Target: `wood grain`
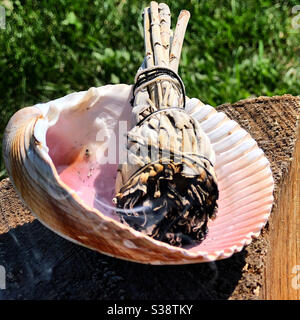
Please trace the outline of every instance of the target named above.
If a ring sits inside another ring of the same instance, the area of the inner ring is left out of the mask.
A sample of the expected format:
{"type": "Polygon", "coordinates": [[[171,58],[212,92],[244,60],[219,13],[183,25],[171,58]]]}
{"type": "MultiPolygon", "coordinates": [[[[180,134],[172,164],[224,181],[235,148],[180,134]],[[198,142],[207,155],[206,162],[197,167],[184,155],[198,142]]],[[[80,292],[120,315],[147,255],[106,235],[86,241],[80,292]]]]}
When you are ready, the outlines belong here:
{"type": "Polygon", "coordinates": [[[275,184],[274,193],[274,205],[269,222],[258,239],[254,240],[247,248],[246,264],[243,269],[242,279],[233,292],[232,298],[239,298],[243,297],[265,299],[299,299],[300,289],[296,290],[292,287],[292,278],[296,276],[291,272],[294,265],[300,265],[299,254],[300,243],[299,176],[299,155],[300,151],[299,144],[300,135],[299,130],[300,106],[300,98],[289,95],[264,97],[242,100],[232,105],[226,104],[217,108],[223,111],[232,119],[236,120],[243,128],[249,132],[263,150],[270,163],[275,184]]]}
{"type": "MultiPolygon", "coordinates": [[[[298,290],[293,283],[293,279],[299,271],[293,271],[297,265],[300,265],[300,128],[298,124],[298,137],[289,173],[284,179],[277,204],[270,222],[270,249],[269,249],[265,275],[265,287],[262,298],[276,300],[300,300],[300,288],[298,290]]],[[[299,279],[298,284],[300,285],[299,279]]]]}

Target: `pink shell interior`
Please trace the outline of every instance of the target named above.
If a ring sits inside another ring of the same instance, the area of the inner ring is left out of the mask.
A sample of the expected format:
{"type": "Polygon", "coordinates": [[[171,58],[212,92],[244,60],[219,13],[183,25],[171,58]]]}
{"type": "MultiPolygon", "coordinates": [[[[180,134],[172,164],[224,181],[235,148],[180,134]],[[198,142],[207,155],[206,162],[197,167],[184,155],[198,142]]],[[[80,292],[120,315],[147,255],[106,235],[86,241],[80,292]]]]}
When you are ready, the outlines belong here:
{"type": "Polygon", "coordinates": [[[82,108],[76,108],[66,109],[61,112],[59,119],[56,124],[48,129],[46,139],[49,150],[49,154],[62,181],[74,190],[87,205],[96,209],[113,219],[119,220],[113,209],[114,207],[112,200],[115,193],[115,184],[119,159],[119,142],[118,140],[119,120],[129,128],[131,115],[128,103],[121,98],[102,97],[90,108],[86,105],[82,108]],[[101,151],[101,147],[107,140],[106,133],[110,134],[108,130],[113,130],[117,141],[108,138],[108,145],[116,145],[115,152],[116,154],[114,163],[105,163],[105,151],[101,151]],[[101,161],[104,164],[99,164],[99,157],[101,161]],[[100,120],[106,119],[105,123],[100,120]]]}
{"type": "MultiPolygon", "coordinates": [[[[209,232],[207,238],[200,244],[187,250],[194,252],[203,252],[215,255],[217,251],[232,252],[232,248],[239,250],[246,244],[251,242],[252,237],[259,235],[261,229],[265,224],[270,213],[272,202],[273,181],[269,163],[261,150],[257,146],[255,141],[235,122],[229,119],[222,113],[217,112],[210,106],[206,105],[198,107],[193,115],[198,120],[210,139],[216,153],[216,162],[215,166],[220,195],[218,203],[219,207],[216,220],[209,222],[209,232]]],[[[120,119],[130,128],[131,107],[125,98],[111,97],[102,97],[90,108],[83,107],[67,109],[61,112],[58,122],[47,130],[47,144],[50,155],[62,181],[74,190],[88,206],[94,207],[111,218],[118,219],[114,212],[112,200],[114,193],[116,176],[118,164],[100,164],[95,160],[101,142],[96,142],[99,131],[103,133],[107,128],[102,128],[103,124],[99,119],[105,118],[109,128],[118,137],[119,123],[120,119]]],[[[119,147],[116,147],[116,163],[118,163],[119,153],[119,147]]],[[[110,144],[120,145],[121,141],[109,141],[110,144]]],[[[190,99],[188,103],[195,103],[196,99],[190,99]]]]}

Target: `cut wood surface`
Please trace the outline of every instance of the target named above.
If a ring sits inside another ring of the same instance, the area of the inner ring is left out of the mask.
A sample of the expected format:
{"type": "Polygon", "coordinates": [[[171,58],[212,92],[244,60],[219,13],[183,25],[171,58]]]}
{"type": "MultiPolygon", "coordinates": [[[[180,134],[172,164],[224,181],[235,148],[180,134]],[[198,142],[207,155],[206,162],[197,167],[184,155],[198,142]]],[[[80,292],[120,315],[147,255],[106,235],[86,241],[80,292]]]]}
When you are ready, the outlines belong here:
{"type": "Polygon", "coordinates": [[[44,227],[33,217],[14,191],[8,178],[0,182],[0,264],[6,269],[6,290],[0,290],[0,299],[186,299],[300,299],[300,289],[297,289],[296,272],[300,273],[295,266],[300,265],[300,211],[299,207],[300,191],[300,137],[298,122],[300,111],[300,99],[289,95],[254,98],[240,101],[232,105],[226,104],[219,106],[218,110],[226,113],[230,118],[235,120],[250,133],[264,151],[270,162],[275,182],[275,203],[269,222],[259,238],[255,240],[241,252],[234,255],[229,259],[208,263],[178,266],[149,266],[125,261],[105,256],[67,241],[44,227]]]}

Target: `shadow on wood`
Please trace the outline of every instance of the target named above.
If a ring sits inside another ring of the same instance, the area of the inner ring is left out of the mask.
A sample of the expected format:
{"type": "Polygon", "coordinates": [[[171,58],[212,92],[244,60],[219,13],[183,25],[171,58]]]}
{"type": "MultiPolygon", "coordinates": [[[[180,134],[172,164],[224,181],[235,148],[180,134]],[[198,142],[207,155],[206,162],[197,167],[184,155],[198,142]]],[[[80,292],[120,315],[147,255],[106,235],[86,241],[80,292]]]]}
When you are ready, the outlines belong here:
{"type": "Polygon", "coordinates": [[[6,290],[0,290],[0,299],[157,299],[161,300],[174,299],[226,299],[231,295],[241,276],[241,271],[245,263],[244,258],[245,252],[238,253],[228,259],[211,263],[177,266],[155,266],[133,263],[105,256],[91,250],[79,246],[64,239],[47,229],[36,220],[11,230],[7,233],[0,235],[0,262],[6,269],[6,290]]]}

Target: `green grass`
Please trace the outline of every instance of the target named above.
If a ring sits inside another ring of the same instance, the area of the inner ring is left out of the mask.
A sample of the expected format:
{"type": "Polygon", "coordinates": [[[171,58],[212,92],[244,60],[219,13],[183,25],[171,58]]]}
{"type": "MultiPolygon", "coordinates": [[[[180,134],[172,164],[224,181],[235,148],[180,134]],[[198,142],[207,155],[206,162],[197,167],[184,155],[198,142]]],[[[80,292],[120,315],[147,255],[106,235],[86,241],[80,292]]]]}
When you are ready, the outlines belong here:
{"type": "MultiPolygon", "coordinates": [[[[9,119],[15,111],[22,107],[54,99],[74,91],[85,90],[92,86],[99,86],[109,83],[132,83],[136,72],[143,59],[144,50],[141,12],[150,1],[84,0],[42,0],[12,1],[6,0],[0,2],[6,9],[6,30],[0,29],[0,139],[2,141],[4,129],[9,119]]],[[[184,44],[179,72],[185,84],[188,96],[201,98],[201,100],[214,106],[252,96],[282,94],[287,93],[298,95],[300,91],[300,48],[299,43],[300,29],[293,29],[291,21],[294,16],[292,9],[299,1],[236,0],[220,1],[180,0],[176,1],[165,1],[171,8],[174,28],[176,19],[181,9],[187,9],[192,13],[184,44]]],[[[0,178],[5,175],[3,162],[0,156],[0,178]]]]}

